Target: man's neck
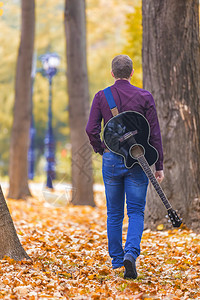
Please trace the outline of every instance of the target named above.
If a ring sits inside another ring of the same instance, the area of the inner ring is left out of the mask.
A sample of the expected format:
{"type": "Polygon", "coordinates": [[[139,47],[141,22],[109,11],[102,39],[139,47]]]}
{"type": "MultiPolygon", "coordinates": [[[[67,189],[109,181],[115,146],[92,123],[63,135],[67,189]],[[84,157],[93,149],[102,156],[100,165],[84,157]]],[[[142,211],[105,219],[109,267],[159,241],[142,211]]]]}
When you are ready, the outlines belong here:
{"type": "Polygon", "coordinates": [[[121,80],[125,80],[129,82],[131,81],[131,76],[130,78],[126,79],[128,78],[115,78],[115,81],[121,80]]]}

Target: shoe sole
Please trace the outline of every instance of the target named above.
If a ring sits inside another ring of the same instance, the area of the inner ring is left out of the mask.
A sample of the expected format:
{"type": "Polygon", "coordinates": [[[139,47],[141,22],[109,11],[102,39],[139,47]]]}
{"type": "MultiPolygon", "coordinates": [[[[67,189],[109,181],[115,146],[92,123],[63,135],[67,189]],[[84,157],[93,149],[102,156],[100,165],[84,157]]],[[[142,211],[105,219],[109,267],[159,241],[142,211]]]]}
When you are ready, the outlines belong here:
{"type": "Polygon", "coordinates": [[[135,269],[134,271],[132,264],[130,260],[125,260],[124,262],[124,266],[126,270],[125,273],[126,271],[126,275],[124,275],[124,278],[128,278],[135,279],[137,278],[137,273],[135,269]]]}

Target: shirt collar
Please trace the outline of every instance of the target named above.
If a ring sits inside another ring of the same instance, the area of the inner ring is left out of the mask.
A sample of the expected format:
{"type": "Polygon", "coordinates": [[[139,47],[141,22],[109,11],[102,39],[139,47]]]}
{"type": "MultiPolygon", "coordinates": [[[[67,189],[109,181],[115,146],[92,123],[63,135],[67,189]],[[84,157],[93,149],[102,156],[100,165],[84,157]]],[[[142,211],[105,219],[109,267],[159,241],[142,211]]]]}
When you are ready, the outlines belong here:
{"type": "Polygon", "coordinates": [[[130,82],[128,80],[122,79],[118,79],[120,80],[116,80],[114,84],[115,85],[119,86],[120,85],[128,85],[126,84],[130,85],[130,82]]]}

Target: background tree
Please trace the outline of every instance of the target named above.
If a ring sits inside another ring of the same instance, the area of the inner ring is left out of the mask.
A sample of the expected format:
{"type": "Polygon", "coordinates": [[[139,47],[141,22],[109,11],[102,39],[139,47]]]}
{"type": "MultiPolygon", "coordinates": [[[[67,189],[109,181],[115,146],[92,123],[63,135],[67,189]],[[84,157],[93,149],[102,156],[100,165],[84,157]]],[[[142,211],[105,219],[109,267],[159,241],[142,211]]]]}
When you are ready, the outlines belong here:
{"type": "Polygon", "coordinates": [[[17,261],[20,261],[25,258],[30,260],[30,258],[25,251],[20,242],[15,229],[9,210],[7,205],[2,191],[1,186],[0,187],[0,239],[0,259],[1,259],[5,256],[7,256],[17,261]]]}
{"type": "Polygon", "coordinates": [[[85,6],[85,0],[65,0],[65,27],[66,39],[67,61],[67,77],[69,101],[69,115],[70,133],[72,149],[72,184],[73,190],[72,203],[78,205],[89,205],[94,206],[95,204],[93,198],[93,185],[92,162],[92,151],[87,138],[85,131],[86,124],[88,119],[89,107],[89,100],[88,79],[87,70],[86,47],[86,29],[85,6]]]}
{"type": "Polygon", "coordinates": [[[16,199],[24,198],[28,195],[30,195],[28,184],[28,178],[27,155],[29,143],[29,132],[31,116],[31,73],[34,44],[35,13],[35,1],[33,0],[28,1],[22,0],[21,4],[22,10],[21,37],[18,55],[16,75],[15,88],[14,120],[13,123],[11,139],[10,152],[9,179],[10,180],[9,193],[8,197],[16,199]]]}
{"type": "MultiPolygon", "coordinates": [[[[199,179],[200,173],[200,105],[199,97],[200,93],[200,78],[199,9],[199,4],[198,0],[162,1],[153,1],[143,0],[143,82],[144,88],[150,91],[153,95],[155,99],[160,123],[164,149],[164,161],[165,179],[163,183],[164,189],[169,199],[173,205],[180,213],[184,221],[190,228],[197,229],[200,225],[199,221],[200,215],[200,183],[199,179]]],[[[151,189],[149,194],[146,217],[146,222],[152,229],[158,224],[164,222],[165,210],[160,200],[155,195],[151,189]]]]}
{"type": "Polygon", "coordinates": [[[131,79],[132,84],[138,87],[142,88],[142,2],[143,1],[139,0],[136,7],[134,8],[134,12],[132,13],[127,14],[126,19],[126,43],[123,50],[123,53],[130,56],[133,61],[134,74],[132,78],[131,79]]]}

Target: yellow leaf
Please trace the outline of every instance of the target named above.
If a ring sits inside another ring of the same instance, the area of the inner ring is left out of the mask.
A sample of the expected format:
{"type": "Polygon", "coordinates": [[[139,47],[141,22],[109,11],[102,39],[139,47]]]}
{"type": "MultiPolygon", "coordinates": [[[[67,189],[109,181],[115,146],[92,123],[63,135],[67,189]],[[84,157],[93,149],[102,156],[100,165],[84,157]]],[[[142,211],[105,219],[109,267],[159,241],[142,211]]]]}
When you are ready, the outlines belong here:
{"type": "Polygon", "coordinates": [[[93,279],[96,275],[97,274],[92,274],[88,276],[88,279],[93,279]]]}
{"type": "Polygon", "coordinates": [[[162,231],[164,229],[164,225],[163,224],[160,224],[157,226],[157,230],[162,231]]]}

